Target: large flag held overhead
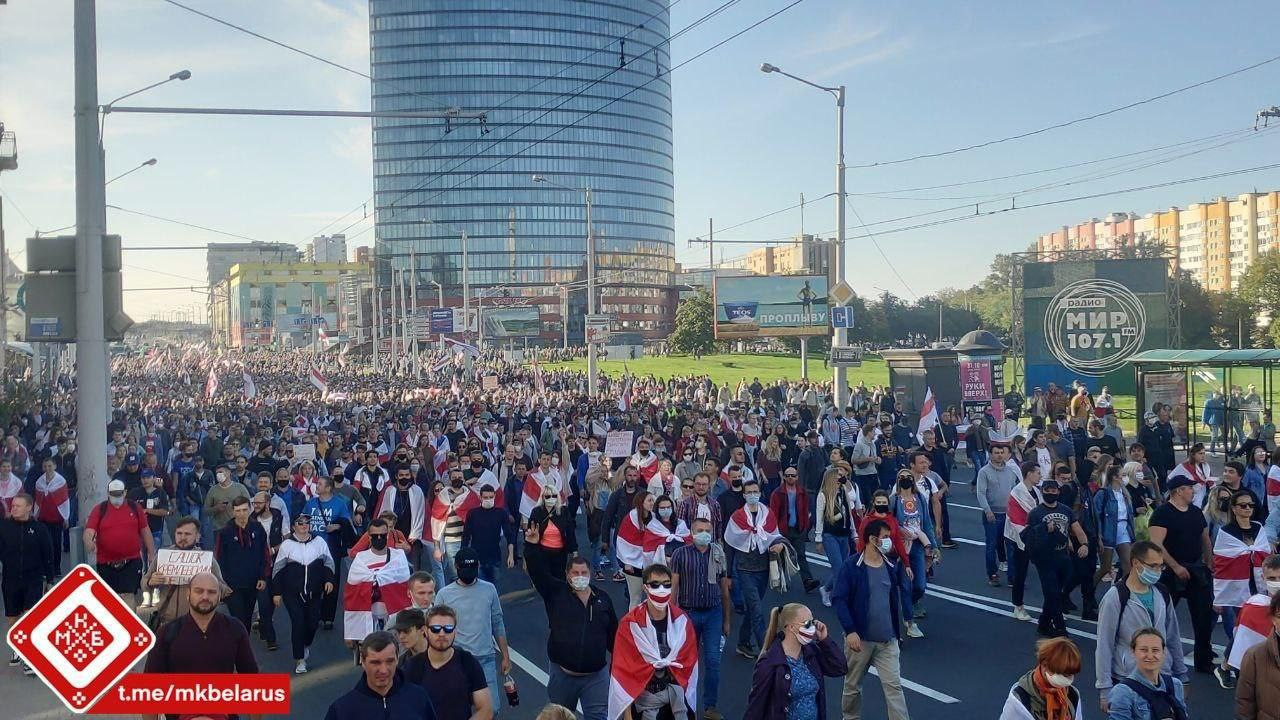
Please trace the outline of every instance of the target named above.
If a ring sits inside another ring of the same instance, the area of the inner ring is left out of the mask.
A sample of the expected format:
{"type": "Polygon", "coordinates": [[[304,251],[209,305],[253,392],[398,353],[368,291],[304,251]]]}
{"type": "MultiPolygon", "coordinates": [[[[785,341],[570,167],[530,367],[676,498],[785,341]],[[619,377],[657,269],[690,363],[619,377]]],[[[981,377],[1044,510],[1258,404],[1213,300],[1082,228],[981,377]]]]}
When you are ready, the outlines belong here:
{"type": "Polygon", "coordinates": [[[328,385],[327,380],[318,368],[312,367],[309,373],[309,377],[310,383],[320,391],[323,397],[328,391],[328,385]]]}
{"type": "Polygon", "coordinates": [[[371,549],[359,552],[351,562],[344,592],[344,639],[359,642],[375,629],[375,616],[386,618],[409,606],[408,579],[412,571],[404,551],[397,548],[388,548],[388,555],[378,555],[371,549]],[[374,589],[378,589],[379,601],[374,602],[374,589]]]}
{"type": "Polygon", "coordinates": [[[1270,553],[1270,541],[1266,531],[1260,531],[1251,545],[1246,545],[1239,539],[1226,532],[1219,532],[1213,548],[1214,606],[1242,607],[1250,596],[1250,576],[1254,581],[1254,589],[1265,588],[1262,565],[1270,553]]]}
{"type": "Polygon", "coordinates": [[[939,423],[939,417],[936,405],[936,400],[932,392],[931,387],[926,386],[926,395],[922,407],[917,432],[917,436],[921,436],[924,431],[934,429],[939,423]]]}
{"type": "Polygon", "coordinates": [[[433,468],[437,478],[447,478],[448,472],[448,456],[451,450],[450,442],[447,435],[440,433],[433,439],[432,443],[434,448],[433,463],[433,468]]]}
{"type": "Polygon", "coordinates": [[[630,411],[632,404],[632,380],[631,376],[627,376],[618,398],[618,409],[625,412],[630,411]]]}
{"type": "Polygon", "coordinates": [[[257,388],[251,375],[246,371],[242,371],[243,385],[243,392],[245,400],[253,400],[257,395],[257,388]]]}
{"type": "Polygon", "coordinates": [[[217,393],[219,386],[219,382],[216,373],[216,366],[210,369],[207,380],[205,390],[207,399],[212,399],[217,393]]]}
{"type": "Polygon", "coordinates": [[[1257,594],[1249,598],[1238,614],[1238,623],[1234,631],[1228,663],[1232,667],[1239,669],[1244,655],[1248,649],[1266,640],[1272,630],[1272,621],[1270,611],[1270,597],[1265,594],[1257,594]]]}
{"type": "Polygon", "coordinates": [[[480,357],[480,352],[478,347],[446,337],[444,339],[446,344],[450,346],[453,350],[464,353],[476,358],[480,357]]]}

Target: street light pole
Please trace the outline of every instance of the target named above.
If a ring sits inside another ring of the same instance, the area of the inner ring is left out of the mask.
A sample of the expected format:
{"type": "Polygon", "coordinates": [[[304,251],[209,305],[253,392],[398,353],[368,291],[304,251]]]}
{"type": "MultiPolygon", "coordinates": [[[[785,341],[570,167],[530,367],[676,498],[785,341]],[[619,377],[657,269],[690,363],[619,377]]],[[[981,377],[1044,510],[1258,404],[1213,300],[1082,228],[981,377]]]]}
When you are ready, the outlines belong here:
{"type": "MultiPolygon", "coordinates": [[[[443,309],[444,307],[444,297],[442,284],[434,280],[430,280],[430,284],[436,287],[438,295],[437,301],[438,303],[437,307],[443,309]]],[[[439,345],[439,350],[443,353],[445,344],[444,341],[444,334],[440,332],[439,345]]]]}
{"type": "MultiPolygon", "coordinates": [[[[589,185],[583,188],[574,188],[550,181],[545,176],[534,174],[531,179],[536,183],[545,183],[566,190],[584,193],[585,206],[587,277],[587,315],[591,316],[597,314],[596,289],[596,257],[592,219],[592,191],[589,185]]],[[[598,362],[596,343],[587,342],[588,375],[588,396],[594,398],[597,392],[598,362]]]]}
{"type": "MultiPolygon", "coordinates": [[[[779,74],[833,95],[836,101],[837,119],[836,165],[836,209],[837,237],[829,255],[829,286],[833,287],[845,278],[845,256],[846,168],[844,154],[844,124],[846,89],[844,85],[831,87],[820,85],[788,73],[769,63],[763,63],[760,67],[761,72],[779,74]]],[[[848,402],[847,369],[833,364],[833,389],[837,408],[847,407],[848,402]]],[[[847,329],[837,327],[833,332],[832,348],[847,347],[847,329]]]]}

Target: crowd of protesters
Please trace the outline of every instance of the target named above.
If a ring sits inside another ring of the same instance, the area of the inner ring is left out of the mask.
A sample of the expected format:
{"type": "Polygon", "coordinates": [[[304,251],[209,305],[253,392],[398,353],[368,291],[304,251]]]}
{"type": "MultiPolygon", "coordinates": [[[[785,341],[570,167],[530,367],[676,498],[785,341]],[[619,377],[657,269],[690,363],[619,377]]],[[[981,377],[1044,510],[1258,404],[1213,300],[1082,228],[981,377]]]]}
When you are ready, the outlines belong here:
{"type": "Polygon", "coordinates": [[[1214,478],[1198,445],[1176,464],[1168,406],[1155,406],[1132,444],[1116,438],[1105,389],[1095,399],[1082,385],[1067,399],[1009,398],[1002,420],[947,409],[927,425],[903,412],[904,398],[881,388],[853,387],[848,408],[833,407],[827,384],[749,379],[718,386],[707,377],[603,377],[592,393],[582,373],[512,363],[465,348],[423,357],[420,377],[406,361],[376,369],[368,360],[291,351],[215,354],[199,348],[178,348],[115,360],[109,436],[105,503],[79,508],[74,395],[64,386],[10,424],[0,452],[0,547],[6,616],[13,622],[67,567],[71,527],[82,526],[84,549],[108,584],[150,620],[160,642],[147,661],[147,672],[257,672],[257,652],[278,652],[284,626],[296,674],[307,674],[311,648],[337,626],[363,671],[354,689],[329,708],[333,719],[376,717],[491,718],[518,702],[499,587],[523,572],[546,609],[549,699],[592,718],[720,717],[720,661],[725,648],[757,663],[746,697],[748,718],[826,718],[824,679],[842,678],[842,717],[860,718],[863,679],[874,668],[892,719],[909,718],[899,661],[903,641],[924,637],[928,586],[953,541],[948,504],[957,452],[977,470],[974,494],[984,516],[986,582],[1011,585],[1015,619],[1030,620],[1022,595],[1032,568],[1044,593],[1037,666],[1013,687],[1003,717],[1076,718],[1079,651],[1066,639],[1065,612],[1098,621],[1098,704],[1113,717],[1144,717],[1143,708],[1187,712],[1182,689],[1192,670],[1214,674],[1256,718],[1275,692],[1280,560],[1273,556],[1280,509],[1280,459],[1265,442],[1214,478]],[[157,572],[158,548],[212,552],[209,571],[181,580],[157,572]],[[792,582],[836,613],[838,630],[815,619],[810,606],[781,602],[792,582]],[[1191,663],[1183,659],[1176,603],[1187,603],[1196,639],[1191,663]],[[1219,622],[1230,644],[1217,660],[1209,638],[1219,622]],[[825,578],[809,564],[809,547],[830,561],[825,578]],[[603,587],[617,582],[627,601],[618,607],[603,587]]]}

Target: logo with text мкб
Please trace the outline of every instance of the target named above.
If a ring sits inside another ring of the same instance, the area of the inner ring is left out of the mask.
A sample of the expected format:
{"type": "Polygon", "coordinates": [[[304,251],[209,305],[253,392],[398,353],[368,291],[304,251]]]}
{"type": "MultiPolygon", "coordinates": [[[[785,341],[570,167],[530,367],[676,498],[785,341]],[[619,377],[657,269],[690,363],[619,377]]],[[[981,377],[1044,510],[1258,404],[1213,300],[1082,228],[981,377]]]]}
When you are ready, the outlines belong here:
{"type": "Polygon", "coordinates": [[[77,565],[8,630],[8,644],[71,711],[85,712],[155,645],[155,636],[90,566],[77,565]]]}

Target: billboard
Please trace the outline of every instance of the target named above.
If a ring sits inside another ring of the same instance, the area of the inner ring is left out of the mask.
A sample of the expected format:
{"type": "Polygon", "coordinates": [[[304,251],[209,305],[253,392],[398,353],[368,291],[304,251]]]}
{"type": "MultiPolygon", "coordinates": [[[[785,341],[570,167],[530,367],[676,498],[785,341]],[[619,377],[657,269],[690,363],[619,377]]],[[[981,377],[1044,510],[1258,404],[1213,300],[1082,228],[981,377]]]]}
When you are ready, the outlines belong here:
{"type": "Polygon", "coordinates": [[[1168,272],[1166,259],[1103,259],[1024,264],[1022,268],[1023,325],[1027,386],[1032,388],[1053,382],[1062,387],[1079,378],[1094,390],[1105,383],[1115,392],[1128,394],[1134,392],[1134,372],[1126,365],[1129,358],[1144,350],[1169,347],[1170,308],[1167,296],[1168,272]]]}
{"type": "Polygon", "coordinates": [[[787,336],[818,336],[830,334],[826,275],[795,275],[791,276],[752,276],[715,278],[713,287],[715,310],[714,332],[717,339],[746,339],[787,336]]]}
{"type": "Polygon", "coordinates": [[[484,308],[483,313],[483,319],[484,337],[491,338],[533,337],[539,335],[541,331],[541,324],[538,307],[504,307],[502,308],[484,308]]]}

